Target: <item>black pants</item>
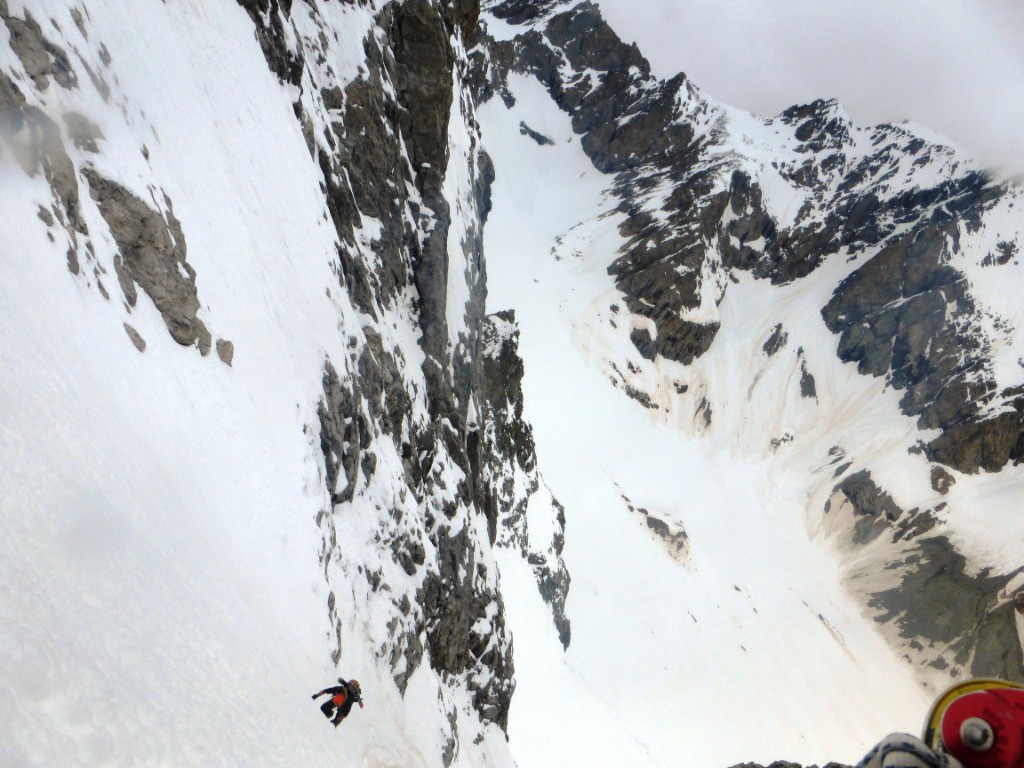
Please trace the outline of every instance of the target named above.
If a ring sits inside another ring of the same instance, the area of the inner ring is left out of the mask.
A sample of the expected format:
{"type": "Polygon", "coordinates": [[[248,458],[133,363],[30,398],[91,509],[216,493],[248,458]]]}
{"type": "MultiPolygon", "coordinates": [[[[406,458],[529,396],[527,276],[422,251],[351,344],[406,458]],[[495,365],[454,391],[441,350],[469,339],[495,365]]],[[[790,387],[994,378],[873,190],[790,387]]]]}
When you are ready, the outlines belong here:
{"type": "Polygon", "coordinates": [[[335,703],[332,696],[321,706],[321,710],[328,719],[331,719],[334,725],[337,725],[351,712],[352,702],[348,697],[340,706],[335,703]]]}

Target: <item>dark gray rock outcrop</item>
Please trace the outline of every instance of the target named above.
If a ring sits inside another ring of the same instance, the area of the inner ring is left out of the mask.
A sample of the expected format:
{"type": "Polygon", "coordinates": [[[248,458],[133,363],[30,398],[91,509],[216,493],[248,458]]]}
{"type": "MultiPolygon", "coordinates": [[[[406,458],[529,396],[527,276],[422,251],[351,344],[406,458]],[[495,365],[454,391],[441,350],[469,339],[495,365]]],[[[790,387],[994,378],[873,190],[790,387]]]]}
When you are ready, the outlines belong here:
{"type": "Polygon", "coordinates": [[[237,0],[253,20],[256,30],[256,36],[270,69],[283,81],[295,85],[300,84],[304,66],[301,56],[289,46],[286,29],[288,24],[288,16],[291,12],[292,0],[237,0]]]}
{"type": "Polygon", "coordinates": [[[565,516],[563,507],[544,486],[538,470],[532,428],[525,419],[522,386],[524,366],[518,352],[518,331],[513,310],[488,315],[484,330],[484,397],[488,412],[482,438],[485,472],[489,480],[494,531],[491,535],[503,545],[518,552],[530,566],[542,597],[548,605],[563,648],[568,648],[571,638],[571,626],[565,610],[571,577],[562,558],[565,530],[565,516]],[[539,529],[553,531],[550,540],[536,540],[536,536],[531,537],[527,517],[531,505],[536,505],[531,514],[545,516],[549,524],[539,529]]]}
{"type": "MultiPolygon", "coordinates": [[[[6,73],[0,71],[0,128],[5,146],[28,174],[44,176],[52,192],[52,204],[39,208],[39,217],[53,233],[58,225],[68,240],[67,263],[70,273],[87,277],[105,299],[111,299],[107,270],[98,263],[83,209],[79,179],[87,181],[89,192],[120,251],[113,264],[128,310],[136,306],[139,287],[148,295],[161,314],[171,336],[181,345],[198,347],[204,356],[210,351],[213,340],[203,321],[196,316],[200,309],[194,268],[188,263],[185,238],[169,199],[163,195],[164,211],[158,211],[122,186],[90,167],[78,168],[67,150],[72,145],[82,151],[97,155],[104,134],[84,115],[72,111],[62,115],[64,127],[25,97],[22,87],[32,87],[41,93],[51,89],[53,84],[68,91],[81,87],[67,51],[50,39],[39,22],[27,10],[23,19],[10,14],[7,2],[0,2],[0,16],[9,34],[11,47],[32,83],[19,86],[6,73]]],[[[77,51],[79,62],[104,100],[109,98],[109,87],[77,51]]],[[[132,326],[124,324],[131,342],[142,352],[146,343],[132,326]]],[[[71,14],[85,37],[88,29],[80,12],[71,14]]],[[[230,342],[218,340],[222,360],[230,348],[230,342]]],[[[105,46],[100,45],[100,60],[109,64],[105,46]]]]}
{"type": "Polygon", "coordinates": [[[25,71],[39,90],[45,91],[49,86],[51,78],[64,88],[71,89],[78,87],[78,80],[66,51],[47,37],[39,23],[27,10],[23,19],[10,15],[6,0],[0,3],[0,17],[6,25],[10,36],[10,46],[20,60],[25,71]]]}
{"type": "Polygon", "coordinates": [[[895,628],[903,642],[908,660],[946,671],[953,677],[994,677],[1024,682],[1024,661],[1011,605],[995,608],[997,597],[1014,575],[997,575],[986,569],[977,574],[971,572],[966,559],[945,536],[925,536],[917,540],[913,549],[886,566],[887,571],[899,574],[896,585],[872,595],[868,603],[876,612],[876,621],[895,628]]]}
{"type": "Polygon", "coordinates": [[[847,506],[852,520],[850,542],[860,547],[880,540],[891,545],[885,549],[873,548],[877,554],[867,563],[856,566],[850,577],[851,586],[863,595],[876,620],[895,641],[909,662],[946,673],[951,677],[984,676],[1024,681],[1024,653],[1017,635],[1013,613],[1009,606],[997,607],[1000,596],[1017,573],[999,574],[986,569],[974,574],[965,556],[956,550],[939,525],[937,514],[945,508],[945,503],[934,509],[903,509],[872,479],[870,471],[860,470],[846,475],[836,486],[825,511],[826,516],[843,515],[847,506]]]}
{"type": "MultiPolygon", "coordinates": [[[[4,149],[10,151],[25,172],[33,176],[41,173],[50,186],[54,201],[50,210],[44,209],[41,218],[51,227],[55,220],[60,223],[71,243],[68,253],[68,267],[74,274],[79,271],[78,241],[89,234],[81,212],[79,186],[75,167],[66,150],[59,125],[37,106],[28,103],[20,88],[4,73],[0,71],[0,135],[4,140],[4,149]]],[[[9,24],[15,20],[4,17],[9,24]]]]}
{"type": "Polygon", "coordinates": [[[917,417],[921,429],[941,429],[944,434],[929,445],[930,457],[965,472],[1000,469],[1007,461],[1019,461],[1024,447],[1020,413],[1024,403],[1019,396],[1011,399],[1015,408],[993,418],[985,413],[999,396],[991,371],[991,353],[984,334],[977,327],[979,316],[964,276],[948,264],[959,235],[957,222],[950,220],[940,224],[928,222],[893,240],[843,282],[821,313],[830,329],[840,334],[839,355],[844,361],[857,363],[859,373],[884,377],[894,388],[906,392],[900,401],[903,412],[917,417]]]}
{"type": "Polygon", "coordinates": [[[147,294],[160,312],[172,338],[184,346],[196,345],[204,356],[211,348],[211,334],[197,314],[200,308],[195,281],[197,273],[188,263],[185,239],[179,222],[175,216],[169,199],[164,198],[165,214],[156,211],[121,185],[90,169],[84,169],[83,174],[89,183],[89,190],[118,245],[120,256],[115,262],[118,280],[128,306],[135,307],[138,297],[136,285],[147,294]]]}
{"type": "MultiPolygon", "coordinates": [[[[857,519],[852,539],[855,544],[861,545],[869,542],[891,528],[893,523],[900,519],[903,511],[892,499],[889,494],[878,487],[871,478],[871,474],[866,470],[861,470],[845,477],[835,490],[843,494],[852,506],[857,519]]],[[[826,514],[830,511],[827,505],[826,514]]]]}

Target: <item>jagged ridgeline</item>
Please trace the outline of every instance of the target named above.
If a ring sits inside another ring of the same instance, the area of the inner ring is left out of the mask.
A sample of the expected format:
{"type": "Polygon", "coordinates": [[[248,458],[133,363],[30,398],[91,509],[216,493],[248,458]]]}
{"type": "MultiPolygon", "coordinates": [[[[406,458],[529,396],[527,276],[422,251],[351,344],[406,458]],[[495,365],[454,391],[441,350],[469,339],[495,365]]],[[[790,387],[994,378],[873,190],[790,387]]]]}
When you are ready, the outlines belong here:
{"type": "MultiPolygon", "coordinates": [[[[941,521],[958,511],[942,500],[959,478],[1013,467],[1024,457],[1024,391],[1019,360],[1008,377],[997,356],[1019,331],[975,295],[968,271],[999,271],[1019,262],[1021,188],[995,178],[956,149],[931,141],[909,125],[855,126],[835,100],[795,106],[768,120],[716,104],[683,75],[659,81],[636,46],[623,42],[607,24],[595,2],[487,0],[485,16],[501,29],[480,50],[480,98],[516,102],[508,83],[511,74],[535,77],[569,118],[585,152],[597,168],[609,175],[624,244],[607,268],[633,317],[631,340],[643,358],[693,364],[708,353],[722,329],[718,306],[742,273],[783,288],[802,282],[829,282],[829,297],[816,310],[837,341],[837,358],[898,393],[899,412],[915,421],[918,435],[909,450],[923,459],[924,493],[901,506],[873,479],[867,455],[844,443],[843,435],[812,460],[822,467],[809,491],[817,515],[859,552],[870,551],[849,576],[893,641],[916,663],[956,676],[969,673],[1022,678],[1024,668],[1012,610],[991,610],[1014,573],[972,566],[951,541],[941,521]]],[[[799,396],[827,420],[803,346],[788,342],[789,330],[779,323],[762,345],[767,365],[784,356],[798,372],[799,396]]],[[[713,431],[716,421],[732,424],[712,392],[698,398],[682,383],[675,392],[692,403],[696,431],[713,431]]],[[[612,360],[610,377],[648,409],[674,397],[638,386],[612,360]]],[[[784,455],[793,433],[764,437],[767,451],[784,455]]]]}

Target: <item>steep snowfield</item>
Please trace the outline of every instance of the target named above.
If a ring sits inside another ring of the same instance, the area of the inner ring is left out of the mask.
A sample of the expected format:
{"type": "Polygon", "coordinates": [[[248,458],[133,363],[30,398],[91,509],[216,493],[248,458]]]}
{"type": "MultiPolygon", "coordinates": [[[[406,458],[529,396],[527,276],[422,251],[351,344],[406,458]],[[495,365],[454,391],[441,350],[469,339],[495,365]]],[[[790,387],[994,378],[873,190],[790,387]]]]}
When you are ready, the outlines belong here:
{"type": "MultiPolygon", "coordinates": [[[[759,339],[753,323],[794,319],[817,325],[817,347],[806,349],[810,366],[832,366],[821,388],[847,398],[859,386],[861,401],[884,399],[880,385],[829,363],[835,347],[809,299],[744,280],[733,286],[721,312],[733,314],[708,356],[689,370],[675,364],[643,361],[628,340],[629,328],[613,307],[618,295],[605,269],[620,243],[615,213],[601,216],[603,180],[582,153],[566,119],[534,80],[511,78],[517,105],[509,111],[496,99],[480,111],[485,137],[496,164],[495,208],[486,230],[491,310],[514,307],[520,324],[527,417],[534,423],[540,467],[551,490],[567,508],[566,561],[574,580],[568,604],[574,639],[564,658],[551,632],[537,636],[538,609],[516,562],[502,569],[517,652],[518,686],[510,723],[511,746],[521,765],[559,765],[584,755],[588,764],[723,766],[746,760],[855,761],[872,742],[893,729],[917,731],[930,699],[842,587],[839,559],[807,518],[806,475],[772,459],[771,438],[784,438],[788,426],[777,419],[800,411],[768,398],[787,389],[767,382],[764,395],[737,391],[771,327],[759,339]],[[727,423],[701,439],[698,427],[678,421],[693,406],[684,401],[661,411],[648,410],[611,384],[622,361],[632,361],[630,381],[650,381],[663,392],[683,383],[716,399],[715,417],[727,423]],[[688,533],[688,551],[680,557],[651,533],[641,510],[688,533]],[[519,133],[520,121],[555,142],[543,147],[519,133]],[[768,300],[789,307],[789,315],[765,312],[768,300]]],[[[800,378],[793,362],[766,375],[800,378]]]]}
{"type": "Polygon", "coordinates": [[[330,681],[322,580],[317,578],[319,488],[301,426],[312,423],[318,353],[338,315],[324,295],[330,239],[303,142],[260,55],[244,12],[239,7],[172,9],[150,3],[132,13],[133,24],[93,6],[94,29],[116,61],[146,62],[146,67],[124,67],[117,96],[138,110],[121,124],[99,104],[89,114],[109,117],[103,132],[123,150],[103,155],[126,184],[141,176],[143,141],[186,229],[207,317],[237,348],[233,368],[175,344],[148,299],[129,319],[148,344],[140,356],[123,330],[121,313],[83,279],[73,280],[35,211],[50,195],[40,180],[28,181],[5,163],[5,239],[2,269],[4,366],[0,387],[3,404],[0,559],[1,689],[4,765],[282,764],[293,759],[316,760],[337,743],[307,697],[330,681]],[[249,142],[232,138],[242,124],[249,142]]]}
{"type": "MultiPolygon", "coordinates": [[[[367,627],[345,627],[344,652],[334,667],[317,514],[326,506],[317,411],[325,354],[344,362],[349,336],[361,336],[359,318],[337,286],[334,232],[324,203],[319,167],[311,160],[286,90],[268,70],[247,15],[236,3],[110,3],[90,2],[86,35],[56,3],[46,11],[62,21],[62,41],[107,81],[110,99],[86,84],[71,92],[50,85],[47,107],[55,119],[72,110],[88,116],[103,132],[98,155],[68,148],[77,164],[92,165],[156,206],[166,193],[185,234],[202,306],[199,315],[216,336],[234,343],[233,364],[175,343],[145,293],[131,312],[121,300],[111,258],[116,249],[84,186],[82,210],[97,248],[80,275],[69,273],[63,229],[47,228],[39,212],[53,197],[44,177],[26,177],[8,151],[0,155],[4,202],[0,294],[0,696],[0,764],[5,766],[290,765],[420,766],[438,764],[445,715],[437,701],[438,681],[426,665],[411,678],[404,700],[376,658],[367,627]],[[368,705],[335,731],[309,698],[340,674],[361,679],[368,705]],[[146,344],[137,351],[123,324],[129,322],[146,344]],[[102,42],[112,63],[108,68],[97,51],[102,42]]],[[[484,765],[509,765],[506,746],[493,727],[477,750],[484,765]]],[[[369,9],[350,11],[351,29],[366,29],[369,9]]],[[[404,343],[414,361],[418,343],[412,335],[404,343]]],[[[10,2],[10,13],[20,16],[29,4],[10,2]]],[[[451,702],[455,712],[469,711],[469,700],[451,702]]],[[[21,65],[12,57],[2,63],[16,74],[21,65]]]]}

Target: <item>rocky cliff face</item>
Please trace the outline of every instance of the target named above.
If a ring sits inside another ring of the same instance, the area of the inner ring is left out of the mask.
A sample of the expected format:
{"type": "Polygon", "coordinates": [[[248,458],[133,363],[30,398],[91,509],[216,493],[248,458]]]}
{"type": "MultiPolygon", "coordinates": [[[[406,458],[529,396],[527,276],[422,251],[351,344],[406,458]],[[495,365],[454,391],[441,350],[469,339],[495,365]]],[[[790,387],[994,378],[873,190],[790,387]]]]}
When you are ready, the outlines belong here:
{"type": "MultiPolygon", "coordinates": [[[[323,514],[325,572],[330,583],[364,580],[389,606],[390,617],[379,625],[379,655],[391,665],[400,690],[424,661],[456,685],[467,686],[481,719],[506,729],[513,684],[512,654],[491,547],[515,546],[532,564],[566,646],[570,627],[563,610],[569,579],[560,558],[561,540],[529,543],[522,518],[526,504],[537,495],[540,483],[517,383],[521,368],[514,345],[495,343],[495,319],[483,317],[486,286],[481,234],[489,209],[493,172],[474,119],[474,99],[466,84],[472,73],[467,49],[476,39],[479,3],[418,1],[381,4],[363,41],[366,68],[342,89],[332,80],[329,23],[312,8],[309,28],[297,49],[289,48],[284,30],[298,27],[287,5],[242,3],[252,17],[270,69],[303,92],[294,105],[314,158],[323,171],[330,211],[339,239],[339,285],[364,315],[365,346],[355,342],[346,377],[325,360],[324,395],[320,408],[320,441],[333,508],[323,514]],[[377,502],[380,479],[399,492],[382,515],[371,542],[393,556],[373,565],[352,562],[339,531],[351,505],[377,502]],[[397,313],[419,336],[419,371],[386,325],[397,313]],[[375,220],[377,238],[369,244],[359,236],[367,218],[375,220]]],[[[337,602],[330,603],[339,657],[346,623],[337,602]]],[[[450,763],[459,746],[455,715],[444,759],[450,763]]],[[[533,502],[557,513],[558,504],[549,494],[533,502]]]]}
{"type": "MultiPolygon", "coordinates": [[[[329,23],[312,4],[297,48],[284,30],[302,30],[288,5],[241,3],[253,18],[270,70],[301,90],[294,111],[304,127],[312,156],[324,172],[325,190],[339,242],[338,290],[346,291],[363,316],[365,344],[354,338],[345,375],[325,360],[319,434],[332,506],[323,513],[325,576],[340,589],[364,580],[373,599],[388,604],[387,620],[374,616],[380,657],[392,666],[396,683],[402,691],[420,664],[428,663],[452,684],[467,687],[480,718],[506,729],[513,684],[512,657],[492,548],[524,499],[513,499],[499,475],[531,446],[512,440],[496,446],[494,432],[512,423],[526,437],[530,429],[491,391],[496,385],[483,337],[493,329],[484,317],[485,277],[482,244],[493,172],[474,119],[474,100],[466,85],[471,65],[466,49],[476,37],[477,3],[418,1],[380,4],[362,42],[366,57],[358,75],[343,87],[332,80],[329,23]],[[386,555],[373,565],[350,558],[346,548],[349,510],[373,504],[380,516],[369,543],[386,555]],[[395,316],[420,338],[415,356],[395,339],[395,316]],[[379,506],[381,483],[390,488],[388,508],[379,506]],[[375,239],[365,240],[366,219],[374,220],[375,239]]],[[[340,657],[347,615],[361,613],[358,604],[342,608],[332,593],[331,610],[340,657]]],[[[558,615],[568,639],[568,625],[561,610],[568,581],[551,587],[538,572],[541,591],[558,595],[558,615]]],[[[444,759],[450,764],[459,747],[455,712],[444,759]]]]}
{"type": "Polygon", "coordinates": [[[488,316],[484,329],[483,344],[485,382],[484,394],[490,416],[483,433],[482,443],[486,474],[493,490],[492,502],[497,529],[493,534],[501,545],[517,552],[530,563],[542,597],[550,608],[553,621],[563,648],[568,648],[571,637],[571,625],[564,609],[571,578],[562,556],[565,540],[565,511],[544,483],[539,471],[531,426],[524,419],[522,382],[524,367],[518,352],[518,336],[514,311],[508,310],[488,316]]]}
{"type": "MultiPolygon", "coordinates": [[[[1021,197],[1019,188],[996,181],[953,149],[930,141],[908,126],[857,127],[834,100],[795,106],[770,119],[755,118],[713,102],[683,75],[661,82],[636,48],[619,40],[593,2],[490,0],[484,16],[501,30],[480,55],[479,97],[515,101],[508,85],[510,74],[534,76],[569,117],[585,153],[608,176],[624,245],[607,265],[629,313],[630,339],[644,358],[692,365],[708,353],[722,329],[721,303],[743,272],[781,288],[826,281],[831,295],[817,310],[837,342],[836,356],[899,394],[899,411],[915,421],[919,436],[910,451],[922,457],[930,487],[922,500],[899,503],[872,479],[866,455],[848,455],[840,436],[820,461],[832,474],[819,480],[812,513],[842,530],[850,547],[871,549],[871,564],[851,574],[851,582],[910,660],[952,674],[996,674],[1020,679],[1024,666],[1011,612],[989,612],[1012,573],[973,568],[952,544],[942,522],[952,513],[940,499],[961,476],[997,471],[1020,462],[1024,437],[1019,371],[1002,376],[996,352],[1012,338],[1012,325],[977,298],[968,271],[997,270],[1017,261],[1020,233],[1004,221],[1021,197]]],[[[699,431],[714,430],[721,411],[715,393],[677,381],[672,392],[622,376],[623,361],[609,361],[610,377],[648,408],[664,408],[699,431]]],[[[778,324],[762,349],[769,360],[785,347],[799,371],[799,397],[820,409],[815,377],[802,347],[787,343],[789,330],[778,324]]],[[[774,454],[795,439],[789,430],[764,447],[774,454]]]]}

